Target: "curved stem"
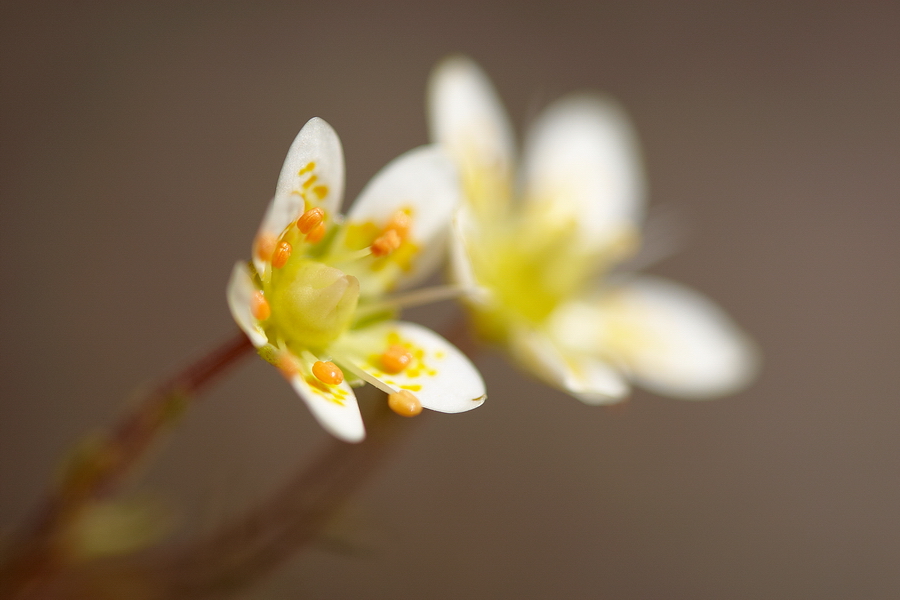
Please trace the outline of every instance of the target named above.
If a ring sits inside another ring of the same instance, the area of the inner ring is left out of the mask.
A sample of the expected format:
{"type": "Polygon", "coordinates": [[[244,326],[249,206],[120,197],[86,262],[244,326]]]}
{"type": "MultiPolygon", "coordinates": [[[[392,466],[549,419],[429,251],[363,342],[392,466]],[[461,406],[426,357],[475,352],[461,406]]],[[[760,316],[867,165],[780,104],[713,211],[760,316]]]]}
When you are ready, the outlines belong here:
{"type": "Polygon", "coordinates": [[[101,438],[82,445],[68,465],[57,487],[52,490],[30,523],[16,537],[7,561],[0,570],[0,595],[11,598],[14,593],[26,592],[36,581],[50,576],[69,561],[63,539],[71,526],[91,503],[116,491],[123,481],[159,436],[173,425],[191,401],[215,379],[254,347],[241,331],[208,354],[197,360],[150,391],[131,411],[126,414],[101,438]]]}
{"type": "Polygon", "coordinates": [[[384,460],[421,418],[411,419],[398,416],[389,410],[382,397],[378,401],[367,403],[371,408],[365,416],[368,437],[361,444],[350,444],[331,438],[321,453],[270,498],[209,537],[180,547],[146,564],[160,588],[164,598],[191,599],[226,596],[258,580],[316,537],[346,500],[384,460]]]}

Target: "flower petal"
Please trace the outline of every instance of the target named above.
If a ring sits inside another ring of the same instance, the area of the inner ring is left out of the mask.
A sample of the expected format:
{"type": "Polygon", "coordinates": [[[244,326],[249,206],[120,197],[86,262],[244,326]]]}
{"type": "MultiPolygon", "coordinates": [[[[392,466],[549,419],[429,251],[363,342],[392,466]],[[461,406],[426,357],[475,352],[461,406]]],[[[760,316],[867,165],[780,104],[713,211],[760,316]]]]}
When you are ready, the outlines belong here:
{"type": "Polygon", "coordinates": [[[454,56],[444,60],[434,69],[429,83],[428,100],[431,139],[445,146],[460,167],[467,198],[481,215],[490,214],[509,203],[515,151],[514,138],[507,115],[489,79],[476,63],[464,56],[454,56]]]}
{"type": "Polygon", "coordinates": [[[230,311],[237,324],[246,334],[255,347],[262,347],[268,343],[267,336],[252,312],[253,295],[258,291],[254,283],[247,264],[243,262],[238,262],[233,269],[227,288],[227,299],[230,311]]]}
{"type": "Polygon", "coordinates": [[[619,238],[635,231],[642,214],[645,191],[645,181],[637,136],[624,110],[615,101],[597,96],[579,95],[562,99],[549,106],[533,125],[526,140],[523,173],[524,194],[529,206],[547,226],[572,224],[576,226],[583,243],[599,248],[616,243],[619,238]]]}
{"type": "Polygon", "coordinates": [[[553,386],[563,390],[587,404],[596,405],[616,403],[622,400],[628,395],[629,385],[617,371],[600,359],[578,352],[564,352],[550,337],[535,330],[522,328],[512,335],[510,341],[512,353],[519,363],[536,376],[553,386]]]}
{"type": "Polygon", "coordinates": [[[413,393],[425,408],[446,413],[456,413],[471,410],[484,403],[486,396],[484,383],[478,371],[465,355],[449,342],[429,329],[409,322],[387,322],[349,333],[341,341],[340,350],[345,360],[352,362],[366,380],[383,388],[387,387],[393,392],[407,390],[413,393]],[[381,355],[392,346],[399,346],[407,350],[411,357],[410,365],[399,373],[387,373],[381,355]]]}
{"type": "Polygon", "coordinates": [[[377,272],[378,276],[373,278],[348,267],[348,271],[360,278],[364,295],[376,295],[390,289],[409,286],[432,272],[444,256],[451,221],[461,199],[456,168],[443,149],[436,145],[418,147],[389,162],[366,186],[348,212],[343,241],[352,246],[370,242],[364,231],[370,231],[369,236],[378,234],[398,212],[407,214],[409,221],[402,246],[391,255],[378,259],[372,257],[363,263],[370,272],[377,272]],[[363,236],[358,243],[351,238],[363,236]]]}
{"type": "MultiPolygon", "coordinates": [[[[290,147],[277,182],[275,195],[268,207],[259,229],[258,236],[270,236],[277,239],[288,225],[307,209],[320,206],[325,212],[326,218],[333,218],[339,211],[343,193],[344,179],[344,160],[340,140],[331,126],[321,118],[313,117],[300,131],[290,147]]],[[[254,263],[259,273],[264,273],[265,262],[254,257],[254,263]]]]}
{"type": "Polygon", "coordinates": [[[748,384],[758,368],[758,356],[754,345],[719,307],[696,292],[667,280],[651,277],[642,277],[603,293],[589,303],[571,303],[552,318],[557,335],[568,335],[568,342],[574,346],[591,347],[599,355],[604,355],[617,362],[637,382],[656,393],[689,399],[704,399],[732,393],[748,384]]]}
{"type": "Polygon", "coordinates": [[[330,433],[341,440],[354,443],[362,441],[365,436],[365,430],[355,395],[346,381],[336,385],[326,385],[317,380],[309,371],[308,366],[304,371],[294,376],[290,380],[291,384],[300,397],[304,400],[317,421],[330,433]]]}

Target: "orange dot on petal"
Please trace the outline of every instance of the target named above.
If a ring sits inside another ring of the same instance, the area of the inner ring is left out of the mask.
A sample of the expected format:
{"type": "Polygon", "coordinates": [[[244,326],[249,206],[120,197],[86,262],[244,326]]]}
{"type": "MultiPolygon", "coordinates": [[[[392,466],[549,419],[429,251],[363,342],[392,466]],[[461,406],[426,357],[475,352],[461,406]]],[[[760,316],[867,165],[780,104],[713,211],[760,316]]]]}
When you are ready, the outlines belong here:
{"type": "Polygon", "coordinates": [[[399,234],[394,229],[390,229],[374,240],[371,246],[372,254],[378,257],[385,256],[399,248],[401,241],[399,234]]]}
{"type": "Polygon", "coordinates": [[[253,295],[251,299],[251,312],[255,319],[262,321],[266,320],[271,314],[271,308],[262,291],[257,290],[253,295]]]}
{"type": "Polygon", "coordinates": [[[306,236],[306,240],[310,243],[314,244],[320,241],[324,236],[326,232],[325,223],[321,222],[313,228],[306,236]]]}
{"type": "Polygon", "coordinates": [[[410,392],[406,390],[401,390],[400,392],[394,393],[388,395],[388,405],[394,412],[402,416],[411,417],[418,415],[422,412],[422,405],[418,398],[410,392]]]}
{"type": "Polygon", "coordinates": [[[290,257],[292,252],[292,248],[291,244],[285,241],[281,241],[278,245],[272,257],[272,266],[275,268],[280,268],[284,267],[290,257]]]}
{"type": "Polygon", "coordinates": [[[320,207],[315,207],[303,213],[297,222],[297,226],[300,231],[305,234],[309,233],[323,221],[324,217],[324,212],[320,207]]]}
{"type": "Polygon", "coordinates": [[[342,371],[333,362],[327,361],[317,361],[312,368],[312,372],[315,377],[327,385],[337,385],[343,382],[344,378],[342,371]]]}
{"type": "Polygon", "coordinates": [[[263,233],[258,235],[255,240],[255,256],[261,260],[266,261],[271,259],[276,249],[277,241],[275,237],[270,234],[263,233]]]}
{"type": "Polygon", "coordinates": [[[405,370],[412,360],[412,355],[405,347],[398,345],[392,345],[381,355],[380,359],[383,369],[388,373],[393,374],[397,374],[405,370]]]}

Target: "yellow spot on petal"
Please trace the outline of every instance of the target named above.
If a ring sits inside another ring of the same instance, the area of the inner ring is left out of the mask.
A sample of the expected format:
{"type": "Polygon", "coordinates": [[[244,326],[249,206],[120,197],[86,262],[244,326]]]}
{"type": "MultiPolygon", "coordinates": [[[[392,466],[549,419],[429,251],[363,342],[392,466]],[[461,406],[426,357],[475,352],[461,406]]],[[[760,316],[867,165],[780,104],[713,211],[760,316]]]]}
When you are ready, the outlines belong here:
{"type": "Polygon", "coordinates": [[[298,176],[301,176],[307,173],[312,171],[316,167],[316,163],[314,161],[306,164],[303,168],[298,171],[298,176]]]}
{"type": "Polygon", "coordinates": [[[318,179],[318,177],[314,174],[313,173],[307,180],[303,182],[302,186],[304,190],[308,190],[318,179]]]}
{"type": "Polygon", "coordinates": [[[318,185],[312,188],[312,192],[316,194],[320,200],[325,198],[329,191],[328,185],[318,185]]]}

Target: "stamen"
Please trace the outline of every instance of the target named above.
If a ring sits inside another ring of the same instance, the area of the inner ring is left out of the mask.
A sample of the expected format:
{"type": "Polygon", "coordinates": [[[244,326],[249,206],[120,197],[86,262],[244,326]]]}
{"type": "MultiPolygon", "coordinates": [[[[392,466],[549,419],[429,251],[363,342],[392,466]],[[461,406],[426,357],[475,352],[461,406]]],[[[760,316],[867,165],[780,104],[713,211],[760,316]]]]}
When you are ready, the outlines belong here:
{"type": "Polygon", "coordinates": [[[412,355],[404,346],[394,344],[390,346],[380,357],[380,361],[385,372],[392,374],[397,374],[405,370],[412,360],[412,355]]]}
{"type": "Polygon", "coordinates": [[[290,380],[300,372],[300,366],[299,361],[289,352],[283,350],[278,353],[276,364],[277,367],[285,378],[290,380]]]}
{"type": "Polygon", "coordinates": [[[290,257],[292,252],[292,248],[291,244],[285,241],[281,241],[278,245],[277,249],[276,249],[272,258],[272,266],[275,268],[280,268],[284,267],[290,257]]]}
{"type": "Polygon", "coordinates": [[[360,305],[357,311],[357,315],[364,315],[396,308],[416,306],[473,294],[478,291],[474,288],[452,285],[425,288],[402,294],[391,296],[381,301],[369,304],[360,305]]]}
{"type": "Polygon", "coordinates": [[[400,247],[402,239],[395,229],[388,229],[385,233],[375,239],[371,245],[372,254],[377,257],[386,256],[395,250],[400,247]]]}
{"type": "Polygon", "coordinates": [[[308,234],[324,220],[324,213],[323,209],[316,207],[304,212],[298,220],[297,225],[298,229],[304,234],[308,234]]]}
{"type": "Polygon", "coordinates": [[[324,236],[326,232],[325,223],[321,222],[313,228],[306,236],[307,242],[314,244],[320,241],[324,236]]]}
{"type": "Polygon", "coordinates": [[[315,377],[327,385],[337,385],[343,382],[344,378],[342,371],[333,362],[327,361],[316,361],[312,368],[312,372],[315,377]]]}
{"type": "Polygon", "coordinates": [[[401,240],[405,239],[408,235],[412,222],[410,214],[403,210],[397,210],[392,216],[385,229],[396,231],[401,240]]]}
{"type": "Polygon", "coordinates": [[[402,416],[411,417],[418,415],[422,412],[422,405],[418,398],[410,392],[406,390],[401,390],[400,392],[388,394],[388,403],[390,408],[396,413],[402,416]]]}
{"type": "Polygon", "coordinates": [[[257,290],[253,295],[251,299],[251,313],[256,320],[261,321],[268,319],[271,314],[271,309],[269,304],[261,290],[257,290]]]}
{"type": "Polygon", "coordinates": [[[277,240],[273,235],[266,233],[262,233],[257,236],[254,243],[254,251],[257,258],[263,261],[269,261],[272,257],[276,249],[277,240]]]}

